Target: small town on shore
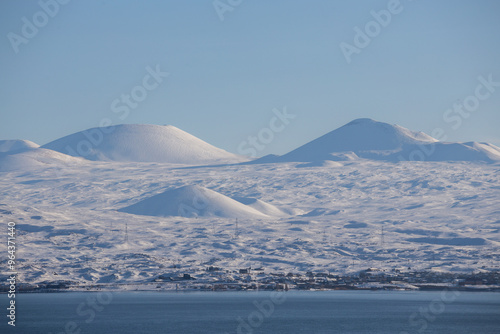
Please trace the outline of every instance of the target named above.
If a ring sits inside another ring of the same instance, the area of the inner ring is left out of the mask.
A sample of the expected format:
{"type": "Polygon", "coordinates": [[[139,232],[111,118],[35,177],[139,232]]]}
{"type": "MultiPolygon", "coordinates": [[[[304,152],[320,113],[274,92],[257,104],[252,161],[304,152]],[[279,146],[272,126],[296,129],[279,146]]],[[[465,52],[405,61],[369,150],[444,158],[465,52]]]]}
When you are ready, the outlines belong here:
{"type": "MultiPolygon", "coordinates": [[[[308,272],[304,274],[290,272],[286,273],[268,273],[262,268],[243,268],[236,270],[225,270],[219,267],[209,266],[204,271],[193,273],[184,273],[180,271],[174,271],[161,274],[151,280],[134,283],[126,282],[90,283],[83,283],[66,280],[41,282],[34,284],[18,282],[17,289],[19,293],[40,292],[89,291],[111,290],[136,291],[267,291],[310,290],[419,290],[426,291],[450,289],[462,291],[485,291],[500,292],[500,271],[489,271],[470,273],[455,273],[432,271],[413,271],[409,268],[400,269],[382,270],[375,268],[368,268],[355,273],[342,275],[325,272],[308,272]]],[[[9,292],[9,284],[5,280],[0,287],[0,292],[5,293],[9,292]]]]}

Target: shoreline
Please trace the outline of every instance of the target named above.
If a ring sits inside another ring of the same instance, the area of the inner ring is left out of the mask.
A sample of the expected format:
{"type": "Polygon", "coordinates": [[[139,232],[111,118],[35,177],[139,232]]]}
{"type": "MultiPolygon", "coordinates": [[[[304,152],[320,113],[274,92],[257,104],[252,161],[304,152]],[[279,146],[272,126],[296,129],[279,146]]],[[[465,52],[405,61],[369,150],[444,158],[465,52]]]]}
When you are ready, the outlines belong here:
{"type": "Polygon", "coordinates": [[[329,273],[309,272],[305,274],[293,273],[275,273],[263,274],[261,270],[257,271],[252,268],[221,272],[210,266],[206,272],[185,272],[179,271],[162,274],[151,279],[138,282],[81,282],[73,280],[58,280],[33,283],[17,282],[15,288],[5,283],[0,285],[0,293],[8,293],[15,289],[17,293],[43,293],[75,291],[79,292],[92,291],[227,291],[326,291],[349,290],[396,291],[438,291],[448,289],[459,291],[484,292],[500,292],[500,272],[496,271],[471,274],[461,273],[439,273],[427,271],[418,271],[402,272],[398,270],[387,272],[372,268],[348,275],[337,275],[329,273]]]}
{"type": "MultiPolygon", "coordinates": [[[[234,292],[250,293],[261,292],[311,292],[356,291],[371,291],[375,292],[379,291],[392,292],[438,292],[447,290],[454,291],[475,293],[476,292],[489,292],[500,293],[500,286],[494,286],[474,287],[468,286],[438,285],[416,286],[416,288],[405,288],[385,286],[383,287],[365,287],[351,286],[332,288],[310,289],[299,289],[294,287],[286,289],[269,289],[231,288],[204,289],[196,287],[182,287],[164,286],[161,288],[150,286],[152,284],[125,284],[118,286],[95,285],[91,286],[73,286],[63,289],[57,289],[37,288],[17,290],[16,294],[75,293],[87,292],[91,293],[100,292],[113,292],[120,293],[124,292],[163,293],[176,293],[209,292],[217,293],[234,292]]],[[[1,291],[0,295],[7,295],[9,291],[1,291]]]]}

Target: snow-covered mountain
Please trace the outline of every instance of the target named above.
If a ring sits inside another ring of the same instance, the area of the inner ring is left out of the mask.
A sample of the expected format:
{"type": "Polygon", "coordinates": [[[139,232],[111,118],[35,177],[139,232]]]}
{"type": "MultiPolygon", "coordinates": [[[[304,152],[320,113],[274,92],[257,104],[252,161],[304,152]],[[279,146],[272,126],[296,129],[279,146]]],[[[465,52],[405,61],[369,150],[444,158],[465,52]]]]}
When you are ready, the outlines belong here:
{"type": "Polygon", "coordinates": [[[32,148],[28,149],[20,149],[8,152],[0,153],[0,172],[4,172],[28,170],[32,170],[47,167],[54,167],[61,168],[70,164],[80,164],[86,161],[82,158],[74,157],[52,150],[41,148],[32,148]]]}
{"type": "MultiPolygon", "coordinates": [[[[248,163],[305,162],[304,167],[333,165],[324,161],[350,161],[362,159],[389,161],[457,161],[494,162],[500,161],[500,148],[492,144],[475,142],[461,143],[440,142],[424,133],[411,131],[402,127],[364,118],[355,120],[304,145],[282,156],[270,155],[248,163]]],[[[42,148],[59,152],[66,155],[100,161],[137,162],[153,162],[195,165],[209,165],[247,162],[248,158],[234,154],[213,146],[173,126],[143,125],[118,125],[102,128],[94,128],[72,134],[43,145],[42,148]]],[[[39,146],[34,143],[22,140],[0,141],[0,153],[4,156],[32,150],[39,146]]],[[[26,159],[24,155],[14,158],[0,159],[0,169],[7,170],[13,169],[5,164],[9,161],[26,159]]],[[[36,160],[37,153],[29,157],[36,160]]]]}
{"type": "Polygon", "coordinates": [[[39,145],[35,143],[28,140],[0,140],[0,153],[10,152],[9,153],[15,152],[24,151],[36,148],[40,147],[39,146],[39,145]]]}
{"type": "Polygon", "coordinates": [[[192,217],[212,217],[235,218],[264,218],[266,215],[255,209],[212,190],[199,186],[194,186],[190,185],[175,189],[166,191],[162,193],[143,200],[137,203],[117,211],[141,215],[170,217],[171,216],[192,217]]]}
{"type": "MultiPolygon", "coordinates": [[[[498,165],[456,162],[393,162],[360,160],[321,165],[298,163],[261,164],[180,168],[174,165],[151,163],[88,162],[68,165],[60,169],[39,167],[30,171],[18,170],[0,174],[0,221],[14,221],[22,247],[18,254],[19,280],[26,283],[65,280],[86,284],[151,282],[161,274],[169,273],[179,275],[186,272],[199,277],[210,264],[230,271],[242,268],[264,268],[266,273],[313,272],[351,273],[371,267],[387,270],[410,267],[414,270],[459,271],[482,271],[499,270],[500,238],[500,175],[498,165]],[[274,216],[275,210],[261,202],[270,204],[286,212],[301,211],[287,216],[274,216]],[[116,211],[128,206],[132,214],[116,211]]],[[[8,261],[5,251],[0,260],[8,261]]]]}
{"type": "MultiPolygon", "coordinates": [[[[177,273],[203,274],[209,264],[235,272],[240,268],[264,268],[266,273],[315,272],[349,273],[372,267],[388,270],[402,267],[420,270],[453,271],[499,270],[500,238],[500,181],[499,164],[482,163],[499,160],[500,149],[494,145],[479,143],[441,143],[424,134],[395,126],[360,118],[281,157],[271,156],[257,160],[257,164],[213,164],[220,161],[241,161],[240,157],[216,148],[174,127],[127,125],[83,131],[38,148],[24,145],[5,144],[0,157],[0,221],[16,221],[16,229],[23,246],[17,262],[20,281],[30,283],[65,280],[87,284],[152,282],[161,274],[182,268],[177,273]],[[412,155],[424,154],[425,162],[405,161],[412,155]],[[477,161],[481,163],[453,162],[447,160],[477,161]],[[84,156],[92,161],[60,152],[84,156]],[[156,161],[180,163],[184,166],[156,161]]],[[[7,253],[3,253],[0,261],[7,261],[7,253]]]]}
{"type": "Polygon", "coordinates": [[[500,161],[500,148],[488,143],[452,143],[440,142],[424,133],[412,131],[397,125],[393,125],[368,119],[362,118],[353,121],[302,146],[282,156],[272,156],[264,157],[256,162],[311,162],[352,160],[356,157],[373,160],[396,161],[416,160],[421,161],[474,161],[491,162],[500,161]]]}
{"type": "Polygon", "coordinates": [[[195,165],[204,164],[229,163],[241,162],[247,159],[213,146],[173,126],[168,126],[128,124],[99,128],[94,128],[72,134],[56,140],[42,146],[44,148],[75,156],[83,157],[90,160],[107,161],[138,162],[158,162],[195,165]]]}

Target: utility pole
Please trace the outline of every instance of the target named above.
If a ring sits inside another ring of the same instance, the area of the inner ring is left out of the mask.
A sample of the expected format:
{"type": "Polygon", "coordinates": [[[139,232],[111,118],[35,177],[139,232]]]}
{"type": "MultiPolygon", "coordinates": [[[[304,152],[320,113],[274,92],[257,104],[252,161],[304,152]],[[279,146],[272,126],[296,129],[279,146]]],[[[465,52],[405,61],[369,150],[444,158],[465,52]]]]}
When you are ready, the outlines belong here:
{"type": "Polygon", "coordinates": [[[381,246],[383,249],[384,245],[384,228],[382,224],[381,233],[381,246]]]}
{"type": "Polygon", "coordinates": [[[126,222],[126,231],[125,229],[126,234],[125,238],[125,242],[128,243],[128,222],[126,222]]]}

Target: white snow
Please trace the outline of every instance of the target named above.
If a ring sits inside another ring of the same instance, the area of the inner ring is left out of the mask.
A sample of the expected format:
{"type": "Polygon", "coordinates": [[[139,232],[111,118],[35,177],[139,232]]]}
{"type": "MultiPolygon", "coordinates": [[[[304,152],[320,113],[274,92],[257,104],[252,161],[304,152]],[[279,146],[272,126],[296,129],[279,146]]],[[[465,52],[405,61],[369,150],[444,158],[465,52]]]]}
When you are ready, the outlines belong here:
{"type": "Polygon", "coordinates": [[[469,146],[482,152],[490,159],[493,161],[500,161],[500,159],[497,158],[500,157],[500,148],[492,144],[488,143],[468,142],[469,143],[464,143],[464,145],[469,146]]]}
{"type": "Polygon", "coordinates": [[[152,197],[150,197],[130,206],[123,208],[118,211],[141,215],[158,216],[166,217],[170,216],[193,217],[213,217],[236,218],[264,218],[266,215],[259,211],[212,190],[199,186],[183,186],[183,187],[166,191],[152,197]]]}
{"type": "Polygon", "coordinates": [[[288,213],[282,210],[271,204],[265,202],[259,199],[255,198],[235,197],[234,200],[253,208],[260,212],[265,214],[269,216],[279,217],[282,216],[286,216],[289,214],[288,213]]]}
{"type": "Polygon", "coordinates": [[[306,163],[296,165],[297,168],[318,167],[341,167],[344,165],[339,162],[335,161],[324,160],[322,161],[314,161],[306,163]]]}
{"type": "Polygon", "coordinates": [[[0,140],[0,153],[7,152],[24,151],[32,149],[39,147],[39,145],[35,143],[28,140],[0,140]]]}
{"type": "Polygon", "coordinates": [[[125,124],[101,128],[94,128],[72,134],[43,145],[43,148],[50,149],[74,156],[80,156],[90,160],[111,161],[157,162],[198,165],[203,164],[232,163],[246,161],[246,158],[233,154],[211,145],[173,126],[144,125],[134,124],[125,124]]]}
{"type": "MultiPolygon", "coordinates": [[[[338,273],[352,272],[372,267],[383,269],[410,267],[415,270],[460,271],[499,270],[500,248],[500,165],[476,161],[427,161],[389,162],[355,157],[364,153],[363,149],[397,149],[401,140],[411,144],[416,139],[429,143],[434,142],[423,135],[407,133],[397,127],[383,126],[378,131],[386,139],[364,146],[360,139],[355,147],[343,142],[342,152],[333,151],[330,141],[324,141],[325,149],[312,150],[314,157],[299,149],[299,162],[198,166],[151,162],[88,161],[45,149],[37,149],[15,154],[3,153],[0,160],[0,221],[6,232],[9,219],[17,222],[17,262],[20,281],[30,283],[52,280],[70,280],[86,283],[104,282],[131,283],[149,282],[175,265],[176,272],[201,273],[209,264],[229,270],[262,267],[267,272],[299,272],[316,271],[338,273]],[[316,154],[329,154],[319,159],[316,154]]],[[[442,144],[435,152],[454,156],[470,150],[472,160],[480,150],[495,158],[499,149],[490,143],[442,144]]],[[[379,125],[370,121],[361,121],[365,130],[379,125]]],[[[0,253],[0,261],[7,261],[7,251],[0,253]]],[[[117,150],[128,158],[137,156],[117,150]]],[[[99,150],[111,154],[104,144],[99,150]]],[[[200,143],[194,139],[196,152],[200,143]]],[[[361,124],[351,124],[352,130],[361,124]]]]}
{"type": "Polygon", "coordinates": [[[46,166],[54,166],[58,168],[62,168],[69,164],[80,164],[84,162],[84,160],[47,149],[39,148],[34,148],[27,150],[17,150],[0,154],[0,171],[4,172],[22,170],[31,170],[46,166]]]}
{"type": "Polygon", "coordinates": [[[260,162],[308,162],[313,163],[326,160],[338,161],[347,159],[351,160],[356,157],[374,160],[397,161],[404,160],[447,161],[474,161],[493,162],[500,161],[500,152],[493,145],[487,144],[482,145],[478,144],[473,145],[457,143],[450,143],[440,142],[424,133],[411,131],[398,125],[393,125],[365,118],[355,120],[300,147],[280,157],[268,157],[260,162]]]}

